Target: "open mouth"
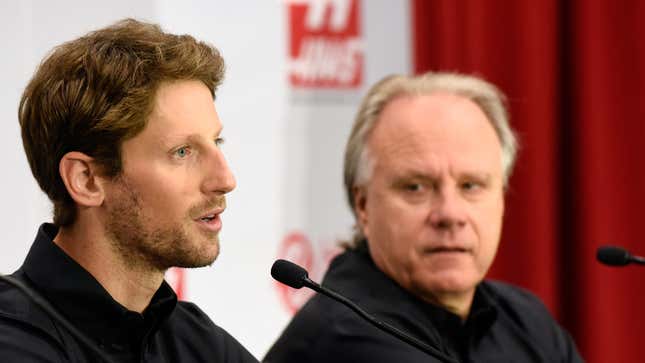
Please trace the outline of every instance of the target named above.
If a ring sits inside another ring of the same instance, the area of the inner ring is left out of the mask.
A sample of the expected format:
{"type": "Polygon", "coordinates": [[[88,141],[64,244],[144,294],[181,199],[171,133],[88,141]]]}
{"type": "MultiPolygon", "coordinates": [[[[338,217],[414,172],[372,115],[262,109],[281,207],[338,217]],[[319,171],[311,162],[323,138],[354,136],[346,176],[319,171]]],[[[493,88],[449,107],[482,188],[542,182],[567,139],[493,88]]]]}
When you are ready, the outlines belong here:
{"type": "Polygon", "coordinates": [[[428,253],[465,253],[469,252],[469,250],[465,248],[457,247],[436,247],[434,248],[430,248],[425,251],[428,253]]]}
{"type": "Polygon", "coordinates": [[[195,220],[200,227],[212,232],[219,232],[222,226],[222,223],[220,217],[220,212],[216,212],[204,215],[196,219],[195,220]]]}
{"type": "Polygon", "coordinates": [[[213,221],[211,220],[215,219],[216,215],[214,214],[210,214],[212,215],[208,215],[200,218],[201,221],[208,222],[213,221]]]}

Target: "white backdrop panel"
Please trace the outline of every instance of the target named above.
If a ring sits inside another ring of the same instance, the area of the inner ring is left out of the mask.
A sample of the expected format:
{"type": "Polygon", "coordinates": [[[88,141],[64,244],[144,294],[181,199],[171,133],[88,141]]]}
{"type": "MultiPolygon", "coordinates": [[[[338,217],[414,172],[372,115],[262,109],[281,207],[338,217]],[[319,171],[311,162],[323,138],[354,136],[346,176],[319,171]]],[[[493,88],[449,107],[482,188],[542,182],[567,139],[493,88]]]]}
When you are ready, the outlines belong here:
{"type": "MultiPolygon", "coordinates": [[[[277,0],[208,1],[132,0],[93,1],[71,0],[51,2],[30,0],[18,2],[0,2],[0,33],[3,49],[0,59],[0,120],[0,150],[5,158],[5,169],[0,190],[3,206],[0,210],[0,221],[3,232],[0,272],[7,273],[20,267],[40,222],[51,220],[50,204],[33,180],[23,152],[17,118],[17,107],[22,91],[42,57],[54,46],[127,16],[158,22],[167,30],[180,33],[190,33],[213,44],[220,49],[227,63],[227,75],[216,102],[224,127],[224,151],[239,184],[229,198],[228,208],[224,215],[221,255],[212,267],[187,272],[186,295],[246,346],[256,357],[261,358],[289,319],[289,314],[278,298],[268,271],[275,257],[281,240],[292,229],[302,230],[317,244],[331,243],[346,234],[352,224],[351,214],[346,207],[342,190],[342,151],[357,105],[365,89],[328,95],[327,100],[300,94],[289,89],[286,73],[287,41],[287,14],[285,2],[277,0]]],[[[370,84],[388,73],[410,71],[408,1],[370,0],[361,2],[366,60],[363,84],[370,84]]]]}

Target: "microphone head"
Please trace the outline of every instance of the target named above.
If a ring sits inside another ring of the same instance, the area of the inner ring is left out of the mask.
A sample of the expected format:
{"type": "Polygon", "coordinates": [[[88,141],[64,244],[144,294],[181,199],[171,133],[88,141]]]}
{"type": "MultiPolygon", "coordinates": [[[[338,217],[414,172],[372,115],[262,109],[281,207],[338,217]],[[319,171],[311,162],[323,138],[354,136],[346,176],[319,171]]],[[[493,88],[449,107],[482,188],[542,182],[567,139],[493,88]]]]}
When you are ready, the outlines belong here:
{"type": "Polygon", "coordinates": [[[299,289],[305,285],[305,281],[308,277],[308,274],[306,270],[300,266],[287,260],[279,259],[273,263],[271,270],[271,274],[274,279],[293,288],[299,289]]]}
{"type": "Polygon", "coordinates": [[[625,266],[631,262],[631,257],[630,253],[626,250],[620,247],[612,246],[603,246],[598,248],[596,257],[598,261],[604,264],[611,266],[625,266]]]}

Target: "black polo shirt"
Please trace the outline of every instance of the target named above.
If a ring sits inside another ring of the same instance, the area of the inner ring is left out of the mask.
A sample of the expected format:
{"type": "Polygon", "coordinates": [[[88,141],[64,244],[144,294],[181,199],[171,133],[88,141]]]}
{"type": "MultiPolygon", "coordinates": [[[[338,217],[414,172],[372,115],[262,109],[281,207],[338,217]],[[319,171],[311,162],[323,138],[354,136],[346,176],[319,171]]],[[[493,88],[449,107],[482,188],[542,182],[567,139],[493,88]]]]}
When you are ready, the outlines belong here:
{"type": "MultiPolygon", "coordinates": [[[[23,265],[12,275],[34,289],[44,297],[64,316],[104,352],[118,362],[258,362],[255,358],[230,335],[211,321],[196,305],[186,302],[179,302],[171,287],[164,281],[143,313],[130,311],[115,301],[97,281],[53,242],[58,229],[50,224],[43,223],[23,265]]],[[[0,362],[102,362],[55,320],[50,317],[18,290],[4,282],[0,282],[0,362]]]]}
{"type": "MultiPolygon", "coordinates": [[[[375,266],[366,247],[344,252],[333,260],[323,281],[323,285],[344,295],[381,320],[389,323],[461,362],[489,362],[493,363],[514,362],[583,362],[571,338],[554,320],[539,299],[527,291],[499,282],[485,281],[478,285],[470,313],[466,321],[446,310],[420,300],[398,285],[375,266]]],[[[288,363],[295,362],[324,363],[328,362],[341,363],[367,362],[374,363],[430,363],[438,361],[425,353],[379,330],[363,320],[347,307],[319,294],[310,299],[296,315],[264,358],[264,363],[288,363]]]]}

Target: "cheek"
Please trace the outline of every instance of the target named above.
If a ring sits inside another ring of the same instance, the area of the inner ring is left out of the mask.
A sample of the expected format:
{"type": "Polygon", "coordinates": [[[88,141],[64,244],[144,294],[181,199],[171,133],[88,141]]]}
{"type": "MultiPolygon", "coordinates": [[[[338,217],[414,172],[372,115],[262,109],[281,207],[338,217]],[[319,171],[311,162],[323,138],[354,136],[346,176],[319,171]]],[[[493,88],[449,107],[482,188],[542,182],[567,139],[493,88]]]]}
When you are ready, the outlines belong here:
{"type": "Polygon", "coordinates": [[[392,192],[378,190],[370,192],[367,196],[366,210],[367,218],[367,224],[372,233],[392,233],[410,223],[411,221],[411,210],[404,205],[392,192]]]}
{"type": "Polygon", "coordinates": [[[369,210],[370,215],[368,221],[368,226],[366,236],[371,241],[377,242],[384,251],[388,251],[388,255],[392,258],[401,259],[409,259],[411,254],[416,250],[414,244],[425,234],[427,227],[426,223],[427,209],[401,202],[393,198],[386,199],[384,198],[373,204],[373,208],[369,210]]]}
{"type": "Polygon", "coordinates": [[[177,214],[185,208],[189,200],[183,184],[179,183],[177,174],[174,179],[170,177],[165,177],[156,173],[144,173],[137,175],[136,182],[136,187],[139,192],[141,200],[141,206],[147,215],[156,219],[164,219],[177,214]]]}
{"type": "Polygon", "coordinates": [[[478,211],[478,226],[480,241],[480,253],[484,264],[490,264],[496,253],[500,238],[504,207],[502,198],[500,198],[493,200],[484,208],[478,211]]]}

